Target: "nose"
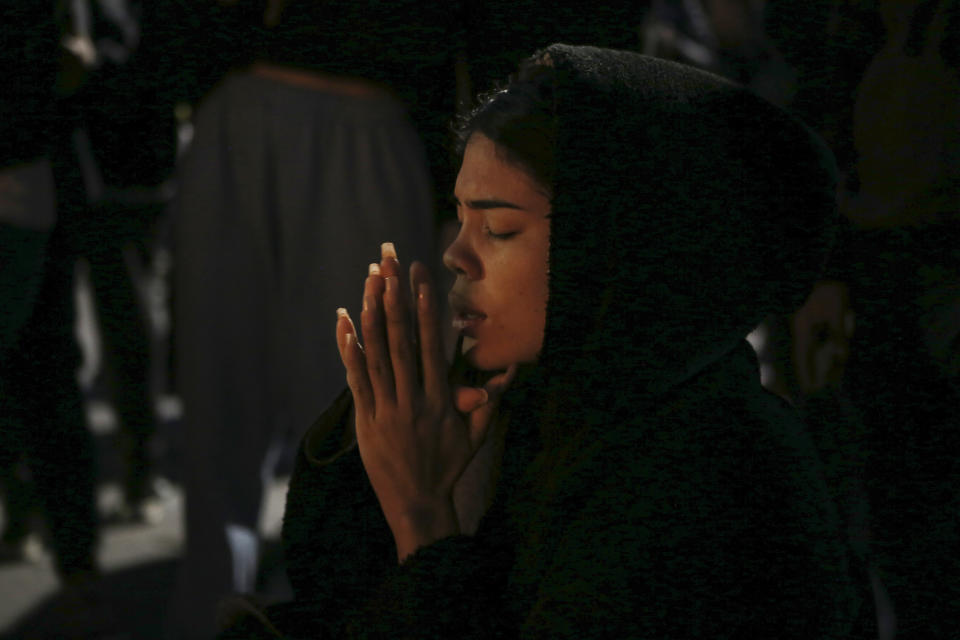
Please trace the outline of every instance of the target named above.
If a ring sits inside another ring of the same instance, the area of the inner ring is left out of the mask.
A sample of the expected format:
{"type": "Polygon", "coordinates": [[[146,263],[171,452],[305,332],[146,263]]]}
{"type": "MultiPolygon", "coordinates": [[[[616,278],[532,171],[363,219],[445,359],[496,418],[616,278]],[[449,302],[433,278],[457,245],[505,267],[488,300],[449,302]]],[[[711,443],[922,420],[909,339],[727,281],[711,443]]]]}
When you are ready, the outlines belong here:
{"type": "Polygon", "coordinates": [[[459,230],[455,238],[443,253],[443,263],[448,269],[458,276],[462,275],[471,280],[478,280],[482,275],[482,263],[469,239],[467,226],[465,223],[459,230]]]}

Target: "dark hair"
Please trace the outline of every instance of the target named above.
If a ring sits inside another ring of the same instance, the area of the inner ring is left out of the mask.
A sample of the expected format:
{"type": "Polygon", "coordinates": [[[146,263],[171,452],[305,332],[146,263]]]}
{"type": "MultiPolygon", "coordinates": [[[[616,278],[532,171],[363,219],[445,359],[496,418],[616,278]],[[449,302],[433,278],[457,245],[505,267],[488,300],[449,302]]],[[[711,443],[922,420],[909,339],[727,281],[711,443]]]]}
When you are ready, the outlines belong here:
{"type": "Polygon", "coordinates": [[[553,99],[554,74],[553,68],[534,59],[527,59],[506,86],[480,96],[478,106],[455,126],[457,139],[456,154],[461,161],[469,138],[475,133],[480,133],[494,142],[506,161],[526,172],[552,196],[555,174],[555,158],[556,126],[553,99]]]}

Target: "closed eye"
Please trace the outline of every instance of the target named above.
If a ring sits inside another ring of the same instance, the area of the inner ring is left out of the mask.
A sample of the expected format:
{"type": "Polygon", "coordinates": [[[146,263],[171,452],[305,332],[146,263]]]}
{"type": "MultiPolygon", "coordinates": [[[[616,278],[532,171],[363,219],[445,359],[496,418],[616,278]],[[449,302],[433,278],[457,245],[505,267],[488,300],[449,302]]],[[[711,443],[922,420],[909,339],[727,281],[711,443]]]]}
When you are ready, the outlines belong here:
{"type": "Polygon", "coordinates": [[[520,232],[516,231],[503,233],[496,233],[492,232],[488,227],[486,230],[487,235],[492,238],[498,240],[505,240],[517,235],[520,232]]]}

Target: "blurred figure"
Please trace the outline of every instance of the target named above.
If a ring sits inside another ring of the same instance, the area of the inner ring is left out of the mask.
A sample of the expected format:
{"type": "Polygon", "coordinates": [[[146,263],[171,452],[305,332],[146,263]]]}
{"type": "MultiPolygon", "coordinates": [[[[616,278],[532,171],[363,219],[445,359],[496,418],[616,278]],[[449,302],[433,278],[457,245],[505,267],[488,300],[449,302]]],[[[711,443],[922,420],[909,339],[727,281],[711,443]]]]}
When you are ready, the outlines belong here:
{"type": "Polygon", "coordinates": [[[804,305],[792,317],[793,354],[800,397],[808,397],[822,390],[840,388],[849,354],[849,342],[854,330],[854,313],[850,306],[849,291],[845,282],[833,280],[824,280],[817,283],[804,305]]]}
{"type": "Polygon", "coordinates": [[[847,380],[846,373],[855,326],[855,315],[851,302],[847,274],[828,270],[825,278],[817,282],[802,306],[790,315],[768,317],[748,338],[759,356],[762,385],[796,407],[808,430],[821,457],[825,478],[844,519],[849,543],[859,564],[856,568],[863,584],[873,590],[873,609],[862,618],[861,629],[873,629],[881,640],[891,640],[896,634],[896,621],[894,608],[879,572],[871,538],[870,509],[866,486],[867,443],[863,418],[847,390],[859,380],[847,380]]]}
{"type": "Polygon", "coordinates": [[[849,287],[845,281],[830,279],[817,282],[803,306],[786,318],[768,318],[752,337],[759,352],[763,385],[796,406],[802,406],[807,398],[841,389],[855,323],[855,314],[850,304],[849,287]]]}
{"type": "Polygon", "coordinates": [[[960,211],[960,61],[960,3],[956,0],[881,0],[879,4],[879,14],[886,30],[886,42],[873,58],[857,89],[853,118],[853,138],[857,154],[856,173],[858,185],[844,202],[844,213],[860,227],[870,228],[950,222],[956,225],[960,211]]]}
{"type": "Polygon", "coordinates": [[[952,623],[960,614],[960,592],[956,580],[960,567],[952,550],[960,544],[960,472],[954,452],[960,447],[957,373],[960,294],[960,234],[960,107],[960,3],[955,0],[916,0],[896,2],[879,1],[874,12],[886,34],[856,89],[851,131],[855,156],[853,179],[841,200],[841,211],[858,227],[850,286],[859,321],[850,361],[851,395],[864,416],[870,455],[866,473],[879,566],[897,612],[899,638],[948,637],[955,633],[952,623]]]}
{"type": "Polygon", "coordinates": [[[960,609],[960,588],[956,585],[960,569],[954,549],[960,545],[960,471],[955,453],[960,447],[960,387],[957,376],[960,339],[960,252],[960,237],[955,226],[940,226],[861,231],[856,239],[850,292],[858,310],[857,332],[852,344],[848,370],[850,396],[863,418],[868,455],[864,480],[871,507],[871,531],[881,578],[888,587],[897,616],[898,638],[951,638],[960,609]]]}
{"type": "Polygon", "coordinates": [[[54,90],[58,53],[58,32],[51,8],[39,6],[8,12],[1,28],[5,45],[0,52],[0,69],[11,82],[11,90],[0,103],[0,139],[2,143],[0,159],[0,318],[0,418],[4,423],[0,429],[0,487],[4,501],[4,527],[0,544],[0,559],[20,559],[29,534],[27,519],[35,500],[31,499],[30,484],[20,463],[24,452],[20,431],[5,422],[13,407],[5,379],[14,375],[7,364],[23,327],[31,316],[44,272],[45,248],[56,218],[56,201],[50,150],[54,111],[54,90]]]}
{"type": "Polygon", "coordinates": [[[365,251],[390,238],[408,254],[429,263],[434,257],[435,203],[450,190],[444,183],[442,150],[454,98],[454,54],[458,36],[455,7],[411,0],[404,2],[222,2],[220,33],[236,46],[235,68],[201,101],[195,113],[195,137],[179,171],[179,189],[174,206],[174,280],[177,387],[184,403],[182,452],[186,506],[186,545],[172,606],[170,638],[210,637],[214,632],[217,601],[228,592],[253,593],[259,566],[259,521],[264,485],[273,479],[279,458],[299,441],[310,422],[343,386],[335,341],[317,330],[341,303],[356,294],[348,273],[363,277],[372,259],[365,251]],[[425,147],[434,159],[433,171],[425,147]]]}
{"type": "Polygon", "coordinates": [[[767,0],[654,0],[641,28],[644,53],[681,62],[704,69],[746,85],[765,98],[781,106],[789,105],[797,91],[797,72],[789,66],[766,32],[764,19],[767,0]]]}
{"type": "Polygon", "coordinates": [[[764,27],[768,38],[774,44],[791,71],[796,86],[787,106],[825,139],[833,151],[842,175],[841,190],[856,189],[856,152],[853,141],[853,109],[856,89],[871,59],[883,44],[883,29],[873,0],[810,0],[803,2],[788,0],[767,0],[764,9],[764,27]]]}
{"type": "MultiPolygon", "coordinates": [[[[20,435],[24,465],[11,477],[23,483],[8,503],[16,513],[29,514],[31,494],[46,518],[58,573],[67,588],[56,602],[56,610],[37,635],[92,637],[117,631],[103,594],[95,555],[98,528],[95,489],[101,470],[84,412],[84,400],[76,378],[81,358],[75,336],[75,266],[80,258],[88,262],[107,368],[107,398],[117,410],[123,442],[122,484],[126,503],[120,514],[126,519],[143,519],[151,492],[152,460],[147,449],[154,426],[148,380],[149,364],[148,328],[140,304],[138,269],[149,257],[149,231],[167,196],[165,178],[172,168],[175,143],[172,103],[166,103],[144,51],[160,51],[151,29],[143,33],[144,24],[152,24],[155,11],[136,2],[78,1],[52,3],[37,12],[48,28],[11,71],[11,77],[30,76],[19,83],[23,87],[36,87],[36,73],[52,65],[57,79],[49,83],[50,107],[55,111],[44,129],[28,128],[27,133],[48,144],[57,201],[57,221],[47,247],[44,280],[30,318],[13,350],[4,354],[4,434],[20,435]],[[36,59],[42,51],[50,61],[36,59]]],[[[20,105],[24,120],[43,112],[34,106],[20,105]]],[[[13,519],[23,532],[23,515],[13,519]]]]}
{"type": "Polygon", "coordinates": [[[72,196],[80,191],[79,179],[69,159],[71,112],[65,99],[78,88],[80,64],[70,52],[60,47],[62,32],[51,3],[31,9],[18,3],[4,9],[2,68],[12,95],[2,103],[3,148],[0,205],[0,244],[3,317],[0,348],[0,461],[4,468],[23,462],[26,470],[11,474],[22,484],[6,488],[17,493],[7,498],[9,522],[3,538],[14,546],[30,532],[25,520],[33,506],[41,511],[62,592],[54,615],[62,624],[58,637],[96,638],[115,631],[115,623],[102,597],[96,553],[98,530],[94,491],[96,471],[93,443],[86,423],[75,373],[80,363],[74,336],[74,264],[77,254],[76,231],[81,221],[72,196]],[[30,504],[26,492],[32,484],[37,505],[30,504]]]}
{"type": "Polygon", "coordinates": [[[150,448],[156,430],[151,382],[151,330],[143,293],[145,276],[153,256],[155,227],[172,193],[171,177],[176,149],[173,96],[169,93],[156,64],[166,44],[158,24],[164,14],[135,0],[108,3],[88,1],[73,2],[75,47],[92,53],[85,62],[83,87],[70,98],[78,119],[73,135],[74,156],[83,180],[83,206],[87,207],[80,233],[81,255],[88,261],[97,325],[102,345],[102,367],[91,391],[112,405],[118,417],[123,466],[120,479],[125,502],[109,517],[141,521],[160,517],[152,482],[156,464],[150,448]]]}

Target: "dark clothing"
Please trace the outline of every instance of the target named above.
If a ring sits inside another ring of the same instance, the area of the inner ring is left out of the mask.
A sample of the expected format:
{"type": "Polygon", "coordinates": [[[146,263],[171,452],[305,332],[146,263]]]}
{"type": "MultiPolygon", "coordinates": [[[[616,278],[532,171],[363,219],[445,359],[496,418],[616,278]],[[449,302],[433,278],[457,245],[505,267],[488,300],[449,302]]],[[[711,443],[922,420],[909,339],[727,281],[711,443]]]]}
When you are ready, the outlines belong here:
{"type": "Polygon", "coordinates": [[[47,232],[0,223],[0,298],[5,306],[0,321],[0,357],[15,344],[20,330],[31,314],[43,274],[44,253],[48,236],[47,232]]]}
{"type": "MultiPolygon", "coordinates": [[[[687,67],[623,51],[554,45],[535,56],[552,94],[544,98],[556,125],[555,164],[550,220],[549,295],[543,347],[536,364],[525,368],[502,397],[497,415],[508,424],[504,459],[495,499],[475,536],[453,536],[423,547],[398,567],[390,534],[355,450],[322,467],[308,465],[302,450],[291,484],[283,533],[296,601],[275,612],[276,624],[294,636],[401,637],[476,637],[835,638],[852,636],[863,608],[856,568],[813,445],[793,409],[761,387],[756,357],[742,338],[767,315],[798,307],[820,270],[835,219],[835,171],[829,150],[799,122],[732,83],[687,67]]],[[[345,400],[323,419],[335,420],[345,400]]]]}
{"type": "Polygon", "coordinates": [[[230,523],[256,530],[265,479],[275,473],[269,450],[296,444],[313,419],[338,394],[344,377],[335,342],[322,328],[334,309],[355,302],[352,279],[334,274],[366,274],[370,256],[364,252],[389,238],[408,255],[429,263],[433,255],[432,186],[421,143],[401,104],[391,97],[355,97],[289,84],[248,72],[231,73],[203,102],[196,115],[196,137],[181,167],[178,193],[173,209],[175,272],[174,320],[177,355],[177,386],[185,407],[181,442],[186,498],[187,543],[177,597],[186,611],[177,637],[206,637],[196,619],[231,589],[230,558],[223,528],[230,523]],[[211,467],[211,457],[222,461],[211,467]]]}
{"type": "Polygon", "coordinates": [[[865,479],[871,510],[871,527],[878,567],[890,594],[897,617],[898,638],[940,638],[953,636],[960,609],[960,588],[957,583],[960,561],[952,550],[960,546],[960,466],[956,452],[960,447],[960,391],[956,364],[960,358],[960,324],[956,321],[960,287],[960,259],[955,228],[943,226],[858,233],[851,254],[851,297],[857,309],[857,322],[848,369],[850,395],[864,417],[866,454],[865,479]]]}
{"type": "Polygon", "coordinates": [[[683,386],[667,394],[645,429],[616,429],[585,445],[572,466],[534,478],[536,434],[527,425],[511,423],[498,496],[475,536],[450,537],[422,550],[402,566],[396,566],[393,539],[354,446],[323,467],[312,465],[306,456],[319,460],[336,454],[350,397],[346,392],[313,428],[328,435],[312,450],[301,448],[289,493],[284,528],[284,542],[297,604],[282,607],[290,627],[280,629],[294,637],[660,637],[845,637],[856,606],[851,591],[840,588],[823,592],[823,584],[841,585],[848,567],[839,553],[837,512],[821,498],[826,486],[809,441],[791,409],[760,386],[755,356],[745,343],[683,386]]]}
{"type": "MultiPolygon", "coordinates": [[[[460,0],[440,3],[430,0],[328,0],[324,2],[293,0],[285,6],[279,24],[271,28],[255,28],[250,57],[276,64],[313,70],[332,75],[360,78],[387,88],[405,107],[424,145],[435,187],[435,211],[449,215],[448,196],[454,185],[449,152],[450,122],[455,112],[455,59],[464,37],[460,0]]],[[[259,23],[263,17],[258,13],[253,18],[259,23]]]]}
{"type": "MultiPolygon", "coordinates": [[[[73,270],[76,253],[75,233],[76,211],[61,200],[77,182],[61,153],[69,143],[69,118],[58,112],[55,88],[60,59],[60,31],[56,22],[53,3],[4,3],[0,30],[0,69],[5,83],[0,104],[0,464],[6,477],[14,464],[25,460],[49,529],[56,571],[62,579],[94,570],[97,527],[94,487],[95,465],[93,439],[87,428],[75,375],[80,359],[74,337],[73,270]]],[[[27,533],[25,499],[10,497],[5,539],[10,542],[27,533]]]]}
{"type": "MultiPolygon", "coordinates": [[[[217,497],[231,506],[221,515],[226,521],[256,525],[262,483],[258,473],[270,442],[299,438],[315,416],[336,396],[344,380],[334,341],[317,328],[336,306],[353,304],[355,294],[347,278],[330,277],[337,269],[352,274],[365,274],[370,258],[361,251],[389,237],[408,254],[429,264],[433,254],[431,187],[421,145],[401,106],[391,99],[349,97],[287,84],[239,71],[225,79],[197,111],[195,140],[181,167],[178,196],[173,206],[176,279],[177,383],[185,404],[184,457],[198,473],[198,494],[217,497]],[[217,470],[208,468],[210,454],[226,456],[217,470]]],[[[206,503],[199,516],[211,517],[217,509],[206,503]]]]}
{"type": "Polygon", "coordinates": [[[5,82],[0,102],[0,305],[0,358],[15,343],[17,332],[30,315],[42,275],[42,258],[48,231],[53,224],[54,210],[52,177],[47,163],[54,119],[54,84],[57,68],[58,32],[51,6],[41,2],[24,4],[10,0],[2,4],[3,18],[0,24],[0,72],[5,82]],[[34,169],[29,177],[10,175],[7,171],[22,171],[30,164],[40,160],[43,169],[34,169]]]}
{"type": "Polygon", "coordinates": [[[58,575],[62,577],[93,569],[98,526],[94,491],[96,474],[93,436],[86,427],[82,401],[76,378],[81,356],[74,336],[74,265],[76,257],[68,234],[61,224],[51,233],[43,263],[43,277],[32,312],[18,337],[17,344],[0,357],[0,465],[5,466],[16,460],[16,454],[24,455],[48,522],[58,575]]]}
{"type": "Polygon", "coordinates": [[[3,18],[0,22],[0,72],[4,80],[3,96],[0,100],[0,168],[31,160],[48,154],[50,138],[55,121],[54,106],[54,84],[58,65],[59,31],[54,18],[52,3],[38,2],[24,3],[8,0],[2,3],[3,18]]]}

